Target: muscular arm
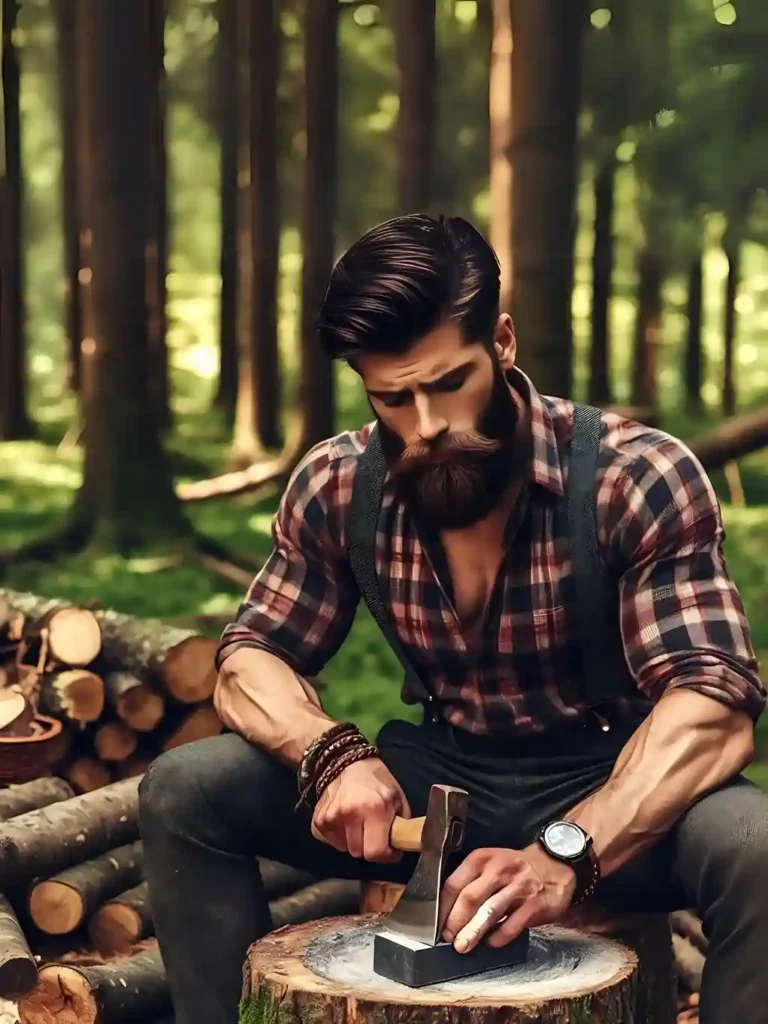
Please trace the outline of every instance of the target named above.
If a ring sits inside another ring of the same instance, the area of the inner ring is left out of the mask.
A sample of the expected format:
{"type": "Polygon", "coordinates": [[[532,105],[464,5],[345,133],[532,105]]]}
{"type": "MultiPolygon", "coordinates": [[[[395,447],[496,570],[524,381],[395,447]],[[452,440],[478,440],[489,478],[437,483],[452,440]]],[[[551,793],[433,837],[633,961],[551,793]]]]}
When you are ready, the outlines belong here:
{"type": "Polygon", "coordinates": [[[216,708],[224,724],[288,765],[297,766],[309,743],[335,723],[323,710],[316,692],[306,678],[317,674],[342,643],[352,625],[359,595],[345,556],[339,509],[342,484],[339,465],[328,458],[327,443],[312,450],[302,461],[289,482],[273,524],[273,552],[254,581],[236,619],[223,632],[218,654],[219,675],[214,698],[216,708]]]}
{"type": "Polygon", "coordinates": [[[751,761],[753,754],[753,722],[748,716],[691,690],[677,689],[666,694],[624,747],[608,780],[603,787],[578,805],[568,817],[582,826],[593,838],[603,876],[608,875],[662,838],[686,810],[700,798],[741,772],[751,761]]]}
{"type": "Polygon", "coordinates": [[[742,603],[726,568],[722,550],[723,532],[717,499],[703,469],[684,446],[670,438],[631,465],[605,516],[609,528],[608,547],[624,565],[619,587],[621,626],[627,660],[639,687],[655,702],[654,710],[625,746],[606,785],[574,809],[572,817],[593,836],[603,873],[607,875],[660,839],[699,798],[736,776],[753,757],[753,721],[762,711],[764,699],[742,603]]]}

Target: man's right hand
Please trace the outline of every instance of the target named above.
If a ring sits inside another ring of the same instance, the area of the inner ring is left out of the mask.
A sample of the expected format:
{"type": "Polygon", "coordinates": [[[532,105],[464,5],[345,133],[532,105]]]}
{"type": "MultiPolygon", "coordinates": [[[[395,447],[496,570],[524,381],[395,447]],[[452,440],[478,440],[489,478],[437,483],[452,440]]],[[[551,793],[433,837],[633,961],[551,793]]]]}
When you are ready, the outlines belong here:
{"type": "Polygon", "coordinates": [[[392,862],[400,859],[401,853],[391,848],[389,838],[394,816],[410,817],[411,813],[405,794],[385,764],[379,758],[370,758],[350,764],[324,791],[315,808],[312,821],[313,830],[322,840],[342,852],[374,862],[392,862]]]}

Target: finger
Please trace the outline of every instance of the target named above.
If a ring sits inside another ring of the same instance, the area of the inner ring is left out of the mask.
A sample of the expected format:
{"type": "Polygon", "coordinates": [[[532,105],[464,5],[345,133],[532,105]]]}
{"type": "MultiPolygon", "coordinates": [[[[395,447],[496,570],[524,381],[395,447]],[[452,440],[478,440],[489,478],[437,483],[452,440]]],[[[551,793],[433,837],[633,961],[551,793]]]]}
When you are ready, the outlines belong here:
{"type": "Polygon", "coordinates": [[[471,920],[463,927],[454,940],[454,946],[458,952],[464,953],[469,951],[494,930],[522,905],[527,901],[528,897],[517,881],[515,881],[502,888],[482,904],[471,920]]]}
{"type": "Polygon", "coordinates": [[[503,888],[503,884],[494,876],[486,873],[481,875],[461,890],[445,920],[443,927],[443,937],[445,941],[451,941],[472,919],[483,904],[503,888]]]}
{"type": "Polygon", "coordinates": [[[345,843],[347,852],[354,858],[362,858],[364,851],[364,827],[362,819],[356,817],[347,821],[345,825],[345,843]]]}
{"type": "Polygon", "coordinates": [[[393,816],[381,816],[377,816],[364,822],[363,831],[363,856],[367,861],[376,862],[392,862],[400,859],[401,853],[391,848],[390,843],[390,835],[393,816]]]}
{"type": "Polygon", "coordinates": [[[511,913],[493,929],[487,938],[487,944],[494,947],[503,946],[517,938],[525,928],[543,922],[539,919],[542,909],[542,900],[537,896],[528,899],[518,908],[511,913]]]}

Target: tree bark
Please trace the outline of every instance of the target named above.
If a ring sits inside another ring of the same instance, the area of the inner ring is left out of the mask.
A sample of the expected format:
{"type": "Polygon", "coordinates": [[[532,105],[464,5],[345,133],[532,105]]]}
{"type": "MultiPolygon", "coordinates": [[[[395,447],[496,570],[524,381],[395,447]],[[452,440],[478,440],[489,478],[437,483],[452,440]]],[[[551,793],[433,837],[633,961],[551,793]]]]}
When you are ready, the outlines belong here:
{"type": "Polygon", "coordinates": [[[452,989],[405,989],[371,974],[367,983],[362,959],[369,957],[364,943],[371,942],[374,918],[346,917],[307,922],[273,932],[251,946],[244,972],[243,1000],[247,1007],[240,1019],[272,1019],[269,1012],[279,1012],[281,1024],[298,1024],[303,1021],[364,1024],[385,1020],[408,1024],[429,1020],[448,1020],[461,1024],[561,1024],[565,1020],[607,1024],[632,1021],[636,959],[631,951],[602,937],[581,935],[568,929],[549,928],[545,940],[552,945],[552,967],[530,967],[536,973],[535,994],[525,964],[510,973],[509,980],[484,978],[452,989]],[[349,979],[343,978],[343,966],[348,955],[356,959],[349,979]],[[560,958],[564,950],[570,959],[565,969],[560,958]],[[563,987],[563,970],[568,970],[568,985],[563,987]],[[371,931],[367,941],[360,932],[367,927],[371,931]],[[580,961],[575,951],[579,947],[586,956],[580,961]],[[323,965],[313,954],[328,958],[323,965]],[[320,949],[325,940],[329,950],[320,949]]]}
{"type": "Polygon", "coordinates": [[[250,92],[251,100],[249,137],[251,172],[251,251],[249,257],[252,267],[251,372],[254,378],[252,388],[255,400],[254,426],[259,446],[264,449],[276,449],[282,446],[281,413],[281,386],[278,335],[278,312],[280,223],[277,128],[277,98],[280,52],[279,12],[274,0],[250,0],[252,8],[250,51],[250,92]]]}
{"type": "Polygon", "coordinates": [[[138,820],[137,779],[133,778],[115,783],[96,791],[78,796],[17,816],[4,823],[0,840],[0,889],[6,891],[9,887],[28,883],[35,877],[48,876],[84,859],[96,856],[137,839],[138,820]]]}
{"type": "Polygon", "coordinates": [[[640,253],[638,269],[638,289],[634,339],[634,356],[632,394],[632,404],[653,407],[657,405],[658,366],[659,354],[662,338],[662,301],[663,267],[660,255],[647,247],[640,253]]]}
{"type": "Polygon", "coordinates": [[[78,1021],[85,1024],[126,1024],[130,1021],[150,1021],[171,1010],[170,996],[159,951],[154,950],[131,957],[121,958],[109,963],[89,966],[49,965],[41,970],[38,986],[19,1002],[20,1024],[53,1024],[57,1021],[78,1021]]]}
{"type": "Polygon", "coordinates": [[[47,879],[34,883],[29,894],[29,913],[36,927],[47,934],[55,935],[68,934],[76,930],[106,900],[139,883],[142,877],[143,863],[141,842],[137,842],[115,849],[104,855],[71,867],[47,879]]]}
{"type": "Polygon", "coordinates": [[[302,419],[301,449],[306,449],[333,434],[335,425],[334,366],[320,349],[315,324],[321,301],[327,287],[334,260],[334,234],[337,201],[338,117],[338,5],[336,0],[304,0],[305,41],[305,113],[306,147],[302,228],[303,257],[301,287],[301,377],[300,400],[302,419]]]}
{"type": "Polygon", "coordinates": [[[134,887],[119,894],[105,902],[91,918],[88,927],[88,934],[94,946],[102,955],[109,956],[120,953],[127,953],[139,941],[152,935],[154,931],[148,882],[142,882],[134,887]]]}
{"type": "Polygon", "coordinates": [[[28,438],[33,434],[27,404],[26,331],[24,296],[24,258],[22,228],[22,199],[21,135],[19,95],[20,79],[19,56],[13,37],[19,6],[18,0],[2,0],[2,36],[0,66],[2,86],[3,153],[0,162],[0,440],[16,440],[28,438]]]}
{"type": "Polygon", "coordinates": [[[274,928],[279,928],[286,924],[297,924],[303,922],[336,915],[353,913],[357,911],[360,897],[360,887],[358,882],[344,879],[323,879],[276,900],[269,905],[274,928]]]}
{"type": "Polygon", "coordinates": [[[514,166],[512,235],[515,241],[513,295],[513,314],[525,356],[523,367],[544,394],[572,395],[572,334],[571,303],[573,279],[573,255],[576,221],[577,125],[580,97],[582,36],[585,18],[583,0],[558,0],[545,4],[530,0],[512,0],[512,27],[514,43],[512,66],[512,157],[514,166]]]}
{"type": "Polygon", "coordinates": [[[26,812],[39,809],[69,798],[74,795],[72,789],[68,783],[62,779],[54,777],[45,777],[16,786],[0,789],[0,821],[4,821],[26,812]]]}
{"type": "Polygon", "coordinates": [[[165,0],[148,0],[146,12],[146,47],[148,57],[146,65],[149,130],[150,191],[149,198],[149,218],[146,247],[147,293],[147,325],[149,352],[149,389],[150,405],[160,429],[167,429],[171,422],[169,362],[167,345],[166,286],[168,255],[167,169],[166,138],[167,84],[164,63],[165,0]]]}
{"type": "Polygon", "coordinates": [[[160,540],[177,546],[191,532],[175,495],[155,416],[150,415],[150,353],[146,312],[147,282],[146,243],[151,222],[152,166],[150,158],[150,120],[145,71],[149,58],[142,22],[148,23],[152,0],[141,0],[141,10],[116,0],[77,0],[77,60],[82,144],[80,148],[81,209],[87,228],[82,234],[81,274],[88,280],[93,319],[93,336],[83,342],[81,374],[85,437],[84,481],[75,508],[79,520],[90,525],[92,541],[123,553],[160,540]]]}
{"type": "Polygon", "coordinates": [[[220,208],[221,230],[220,265],[219,377],[215,403],[223,412],[229,424],[234,422],[238,385],[237,320],[237,236],[238,108],[240,100],[238,86],[238,0],[218,0],[217,8],[219,29],[217,58],[219,67],[218,116],[220,144],[220,208]]]}
{"type": "Polygon", "coordinates": [[[432,201],[437,109],[436,0],[395,0],[395,43],[400,75],[398,129],[398,211],[403,214],[427,211],[432,201]]]}
{"type": "Polygon", "coordinates": [[[512,224],[513,167],[511,154],[513,97],[512,88],[512,64],[513,48],[511,10],[511,0],[488,0],[492,10],[492,33],[489,87],[490,143],[490,195],[491,213],[489,225],[489,239],[499,259],[501,271],[500,310],[507,312],[512,308],[513,245],[512,224]]]}
{"type": "Polygon", "coordinates": [[[61,183],[65,284],[65,319],[67,339],[68,371],[69,386],[74,391],[80,391],[80,347],[83,335],[80,287],[78,277],[80,268],[79,217],[78,210],[76,140],[77,99],[75,65],[75,0],[55,0],[54,13],[56,21],[61,148],[62,152],[61,183]]]}
{"type": "Polygon", "coordinates": [[[737,321],[735,305],[740,277],[740,247],[737,242],[728,240],[725,250],[728,262],[728,269],[725,288],[723,332],[724,347],[723,352],[723,388],[722,407],[724,415],[731,416],[735,414],[737,402],[735,379],[735,350],[737,321]]]}
{"type": "Polygon", "coordinates": [[[13,908],[4,895],[0,894],[0,998],[14,998],[26,993],[33,989],[38,979],[38,968],[13,908]]]}
{"type": "Polygon", "coordinates": [[[685,358],[685,386],[686,402],[689,412],[695,415],[702,411],[702,398],[701,393],[704,371],[704,360],[702,330],[702,320],[703,276],[702,257],[699,253],[689,266],[687,300],[687,328],[685,358]]]}
{"type": "Polygon", "coordinates": [[[610,307],[614,253],[613,217],[616,162],[613,155],[602,163],[597,174],[594,187],[595,203],[594,238],[592,264],[592,331],[590,361],[589,399],[592,404],[600,405],[612,403],[610,333],[610,307]]]}

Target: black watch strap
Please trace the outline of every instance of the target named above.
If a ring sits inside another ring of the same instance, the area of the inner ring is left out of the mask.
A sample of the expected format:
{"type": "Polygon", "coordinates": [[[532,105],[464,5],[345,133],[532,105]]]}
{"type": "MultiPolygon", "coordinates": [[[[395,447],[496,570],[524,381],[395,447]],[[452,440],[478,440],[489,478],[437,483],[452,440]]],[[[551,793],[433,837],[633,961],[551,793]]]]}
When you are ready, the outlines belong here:
{"type": "Polygon", "coordinates": [[[580,856],[575,858],[561,856],[547,844],[544,838],[546,828],[538,835],[538,840],[548,855],[570,865],[574,870],[576,878],[576,886],[572,900],[572,905],[578,905],[591,896],[595,891],[601,879],[601,873],[599,860],[594,850],[592,839],[581,827],[577,826],[586,838],[586,848],[580,856]]]}

